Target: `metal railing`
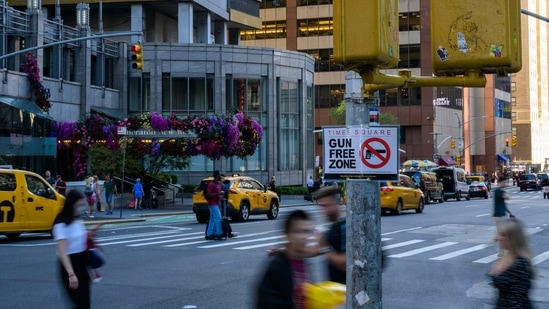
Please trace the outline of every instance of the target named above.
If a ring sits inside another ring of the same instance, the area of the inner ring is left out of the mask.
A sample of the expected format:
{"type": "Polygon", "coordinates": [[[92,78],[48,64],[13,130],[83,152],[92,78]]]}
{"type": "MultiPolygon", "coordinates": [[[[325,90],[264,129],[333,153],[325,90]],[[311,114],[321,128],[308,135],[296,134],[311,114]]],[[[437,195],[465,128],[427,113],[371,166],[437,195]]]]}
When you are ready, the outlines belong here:
{"type": "MultiPolygon", "coordinates": [[[[172,205],[175,205],[175,201],[176,193],[174,189],[169,187],[164,187],[154,186],[154,184],[150,187],[157,192],[157,199],[158,197],[158,192],[162,192],[162,207],[166,207],[166,192],[171,191],[173,195],[172,201],[172,205]]],[[[112,178],[118,181],[123,182],[130,185],[131,189],[135,183],[135,181],[131,178],[126,176],[125,179],[116,176],[112,176],[112,178]]],[[[149,198],[148,202],[150,207],[152,201],[149,193],[149,198]]],[[[178,189],[180,189],[178,187],[170,184],[167,185],[173,186],[178,189]]]]}
{"type": "Polygon", "coordinates": [[[6,1],[0,1],[0,12],[1,10],[0,19],[0,28],[3,28],[1,32],[8,34],[25,34],[29,32],[30,26],[30,15],[25,12],[17,10],[7,5],[6,1]]]}

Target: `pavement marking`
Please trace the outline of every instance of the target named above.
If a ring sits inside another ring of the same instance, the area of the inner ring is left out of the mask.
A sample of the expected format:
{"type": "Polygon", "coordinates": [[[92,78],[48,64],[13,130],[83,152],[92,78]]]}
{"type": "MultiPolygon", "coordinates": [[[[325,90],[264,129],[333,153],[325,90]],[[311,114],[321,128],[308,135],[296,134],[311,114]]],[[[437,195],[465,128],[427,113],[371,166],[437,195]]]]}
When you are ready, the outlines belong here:
{"type": "MultiPolygon", "coordinates": [[[[118,240],[134,238],[142,237],[157,236],[168,236],[171,234],[181,233],[179,232],[181,231],[177,231],[173,230],[175,231],[161,231],[146,233],[128,234],[113,236],[99,237],[96,239],[100,242],[106,241],[104,242],[106,242],[114,240],[118,240]]],[[[180,235],[182,234],[178,234],[176,235],[180,235]]]]}
{"type": "Polygon", "coordinates": [[[412,240],[404,242],[384,246],[383,245],[382,250],[387,250],[391,249],[405,246],[417,243],[423,242],[426,240],[412,240]]]}
{"type": "Polygon", "coordinates": [[[530,208],[530,206],[525,206],[523,207],[519,208],[522,209],[530,208]]]}
{"type": "Polygon", "coordinates": [[[473,263],[481,263],[485,264],[490,263],[498,259],[498,254],[494,254],[483,258],[473,261],[473,263]]]}
{"type": "Polygon", "coordinates": [[[287,243],[287,241],[277,241],[279,242],[274,242],[262,244],[256,245],[247,246],[234,248],[232,249],[239,250],[245,250],[257,248],[269,246],[273,246],[287,243]]]}
{"type": "Polygon", "coordinates": [[[397,233],[409,231],[421,229],[424,227],[415,227],[413,228],[412,228],[400,230],[395,231],[381,234],[383,236],[397,233]]]}
{"type": "Polygon", "coordinates": [[[384,241],[389,241],[393,239],[391,238],[381,238],[382,243],[384,241]]]}
{"type": "Polygon", "coordinates": [[[434,250],[458,244],[458,242],[445,242],[443,243],[442,243],[413,250],[398,254],[388,256],[388,257],[399,258],[406,257],[419,254],[425,252],[434,250]]]}
{"type": "Polygon", "coordinates": [[[486,214],[476,215],[477,219],[479,217],[489,216],[491,214],[487,213],[486,214]]]}
{"type": "Polygon", "coordinates": [[[202,232],[194,234],[203,234],[199,236],[187,237],[168,240],[157,241],[144,243],[132,244],[126,246],[133,247],[137,247],[151,245],[166,243],[170,242],[183,241],[187,240],[200,239],[200,238],[204,239],[204,233],[202,232]]]}
{"type": "Polygon", "coordinates": [[[166,235],[157,237],[143,238],[127,240],[111,242],[104,243],[99,240],[99,245],[104,246],[116,244],[120,244],[136,242],[146,241],[150,240],[163,239],[174,237],[188,236],[190,235],[203,234],[203,232],[199,232],[195,233],[181,234],[166,235]]]}
{"type": "Polygon", "coordinates": [[[482,205],[467,205],[469,206],[464,206],[464,208],[477,207],[482,205]]]}
{"type": "Polygon", "coordinates": [[[286,236],[280,235],[280,236],[264,237],[265,238],[247,240],[243,241],[231,242],[227,242],[213,245],[203,246],[196,247],[199,248],[204,249],[211,248],[215,248],[220,247],[229,246],[237,244],[241,244],[254,242],[276,239],[281,238],[286,236]]]}
{"type": "Polygon", "coordinates": [[[482,244],[480,245],[479,245],[464,249],[456,251],[433,258],[429,258],[429,260],[445,260],[453,258],[462,255],[472,252],[484,249],[490,246],[483,244],[482,244]]]}
{"type": "Polygon", "coordinates": [[[534,257],[532,260],[533,265],[536,265],[548,259],[549,259],[549,251],[547,251],[543,253],[534,257]]]}
{"type": "MultiPolygon", "coordinates": [[[[170,245],[166,245],[162,247],[175,247],[184,246],[202,243],[210,243],[213,241],[209,240],[206,240],[202,241],[186,243],[176,244],[170,245]]],[[[262,232],[260,233],[255,233],[243,235],[239,234],[238,235],[237,237],[240,239],[241,238],[251,237],[260,235],[264,235],[269,233],[271,232],[262,232]]],[[[231,240],[230,244],[234,244],[237,242],[232,242],[231,240]]]]}

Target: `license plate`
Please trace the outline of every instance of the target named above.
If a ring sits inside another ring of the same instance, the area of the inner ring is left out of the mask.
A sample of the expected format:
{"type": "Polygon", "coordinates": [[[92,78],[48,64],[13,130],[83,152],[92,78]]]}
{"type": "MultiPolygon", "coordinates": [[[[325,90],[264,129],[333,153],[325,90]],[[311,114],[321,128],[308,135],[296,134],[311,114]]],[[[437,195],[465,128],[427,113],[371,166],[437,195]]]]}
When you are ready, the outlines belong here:
{"type": "Polygon", "coordinates": [[[479,191],[479,189],[475,187],[476,188],[471,188],[471,191],[479,191]]]}

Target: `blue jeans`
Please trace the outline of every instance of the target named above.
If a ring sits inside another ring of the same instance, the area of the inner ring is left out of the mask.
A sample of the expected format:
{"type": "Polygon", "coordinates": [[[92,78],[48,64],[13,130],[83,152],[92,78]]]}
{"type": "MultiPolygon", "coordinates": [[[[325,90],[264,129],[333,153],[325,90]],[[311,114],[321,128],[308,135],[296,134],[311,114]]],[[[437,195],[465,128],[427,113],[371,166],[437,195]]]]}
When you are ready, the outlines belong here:
{"type": "Polygon", "coordinates": [[[218,205],[211,205],[213,206],[208,206],[210,212],[210,216],[209,220],[208,227],[206,234],[208,236],[215,236],[220,235],[222,234],[221,221],[221,215],[220,210],[218,205]]]}

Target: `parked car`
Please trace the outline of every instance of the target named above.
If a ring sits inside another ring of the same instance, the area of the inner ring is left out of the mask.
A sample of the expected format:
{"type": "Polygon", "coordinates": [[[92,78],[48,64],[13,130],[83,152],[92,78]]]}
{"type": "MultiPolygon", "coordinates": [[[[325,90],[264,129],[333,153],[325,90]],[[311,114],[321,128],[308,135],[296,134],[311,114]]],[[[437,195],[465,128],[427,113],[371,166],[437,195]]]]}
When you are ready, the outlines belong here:
{"type": "Polygon", "coordinates": [[[463,198],[470,200],[469,191],[469,187],[466,182],[465,173],[464,169],[458,168],[441,167],[430,170],[437,174],[438,180],[442,182],[443,185],[444,197],[445,202],[449,198],[455,198],[458,202],[463,198]]]}
{"type": "Polygon", "coordinates": [[[399,177],[400,181],[380,181],[380,201],[382,214],[383,213],[388,210],[397,215],[401,214],[403,210],[414,209],[418,213],[422,213],[424,210],[424,196],[418,185],[409,177],[405,175],[400,175],[399,177]]]}
{"type": "Polygon", "coordinates": [[[488,177],[484,175],[476,174],[470,174],[466,176],[467,183],[470,184],[473,182],[478,181],[476,182],[481,182],[485,183],[486,187],[487,187],[488,191],[491,191],[491,183],[488,177]]]}
{"type": "Polygon", "coordinates": [[[443,187],[442,183],[438,181],[436,173],[425,171],[406,171],[401,174],[408,176],[414,180],[416,184],[418,184],[424,196],[424,203],[427,204],[432,201],[437,201],[442,204],[443,200],[443,187]]]}
{"type": "Polygon", "coordinates": [[[536,175],[538,179],[539,183],[541,187],[548,186],[549,186],[549,175],[546,173],[537,173],[536,175]]]}
{"type": "MultiPolygon", "coordinates": [[[[251,177],[236,175],[225,177],[222,186],[222,190],[226,193],[225,197],[227,201],[226,208],[227,213],[232,221],[247,221],[250,215],[261,214],[266,214],[269,219],[277,219],[279,208],[279,200],[276,193],[269,190],[258,181],[251,177]]],[[[213,181],[212,177],[204,178],[198,186],[193,192],[193,211],[198,222],[203,223],[207,222],[209,218],[209,211],[205,197],[204,192],[209,182],[213,181]]]]}
{"type": "Polygon", "coordinates": [[[538,180],[536,174],[529,173],[531,174],[523,174],[519,176],[519,182],[518,184],[520,188],[520,191],[526,191],[529,189],[538,190],[538,180]]]}
{"type": "Polygon", "coordinates": [[[488,188],[484,182],[482,182],[474,181],[469,184],[469,195],[471,198],[476,197],[482,197],[486,199],[488,199],[489,195],[489,191],[488,188]]]}

